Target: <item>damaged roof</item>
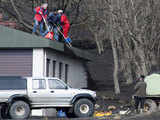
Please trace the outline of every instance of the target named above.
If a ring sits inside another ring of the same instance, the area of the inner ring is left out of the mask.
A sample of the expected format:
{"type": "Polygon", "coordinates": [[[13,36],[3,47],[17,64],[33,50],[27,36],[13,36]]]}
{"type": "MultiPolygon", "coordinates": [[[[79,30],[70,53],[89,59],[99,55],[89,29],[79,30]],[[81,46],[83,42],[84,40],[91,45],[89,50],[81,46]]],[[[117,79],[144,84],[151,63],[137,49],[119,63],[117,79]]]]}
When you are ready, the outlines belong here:
{"type": "Polygon", "coordinates": [[[82,50],[79,49],[74,47],[70,48],[67,48],[64,44],[64,43],[59,42],[46,39],[42,37],[34,35],[21,31],[13,29],[6,27],[0,25],[0,48],[3,49],[13,49],[17,48],[21,49],[28,48],[49,48],[57,51],[62,52],[65,54],[70,54],[72,56],[83,59],[87,60],[91,60],[92,59],[92,55],[86,51],[82,50]]]}

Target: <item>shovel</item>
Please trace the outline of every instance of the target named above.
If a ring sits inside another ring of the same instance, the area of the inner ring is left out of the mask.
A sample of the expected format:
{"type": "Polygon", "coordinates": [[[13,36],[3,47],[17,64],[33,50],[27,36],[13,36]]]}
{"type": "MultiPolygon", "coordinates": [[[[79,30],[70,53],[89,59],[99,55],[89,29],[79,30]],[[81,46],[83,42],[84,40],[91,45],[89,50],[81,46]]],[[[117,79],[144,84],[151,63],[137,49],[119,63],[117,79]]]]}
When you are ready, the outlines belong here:
{"type": "Polygon", "coordinates": [[[53,39],[53,33],[51,33],[51,32],[48,25],[46,20],[45,19],[43,15],[42,17],[45,24],[45,26],[48,32],[47,34],[47,38],[51,39],[52,41],[53,39]]]}

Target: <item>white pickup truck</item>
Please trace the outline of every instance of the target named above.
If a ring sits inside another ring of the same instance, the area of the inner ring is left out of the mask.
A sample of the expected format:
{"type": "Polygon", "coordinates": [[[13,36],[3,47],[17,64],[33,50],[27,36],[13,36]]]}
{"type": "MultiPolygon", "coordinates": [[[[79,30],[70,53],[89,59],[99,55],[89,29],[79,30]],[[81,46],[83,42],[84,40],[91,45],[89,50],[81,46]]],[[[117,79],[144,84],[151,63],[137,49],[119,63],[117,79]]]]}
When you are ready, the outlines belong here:
{"type": "Polygon", "coordinates": [[[82,89],[76,89],[72,88],[66,84],[61,80],[57,78],[49,77],[40,77],[35,78],[31,77],[1,76],[0,79],[0,103],[3,107],[2,108],[3,114],[7,114],[9,116],[14,119],[24,119],[29,117],[32,109],[43,108],[56,108],[57,110],[61,109],[65,112],[66,112],[67,116],[86,117],[92,116],[94,112],[94,107],[96,100],[96,92],[90,90],[82,89]]]}

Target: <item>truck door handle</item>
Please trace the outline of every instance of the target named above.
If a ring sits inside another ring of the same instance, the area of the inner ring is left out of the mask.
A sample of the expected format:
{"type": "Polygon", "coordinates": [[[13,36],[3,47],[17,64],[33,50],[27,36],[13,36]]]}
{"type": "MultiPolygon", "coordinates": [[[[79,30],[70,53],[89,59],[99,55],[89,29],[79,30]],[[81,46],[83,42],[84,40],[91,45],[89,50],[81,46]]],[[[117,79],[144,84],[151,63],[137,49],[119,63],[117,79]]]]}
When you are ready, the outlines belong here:
{"type": "Polygon", "coordinates": [[[33,91],[33,93],[37,93],[37,91],[33,91]]]}
{"type": "Polygon", "coordinates": [[[54,91],[49,91],[52,93],[54,93],[54,91]]]}

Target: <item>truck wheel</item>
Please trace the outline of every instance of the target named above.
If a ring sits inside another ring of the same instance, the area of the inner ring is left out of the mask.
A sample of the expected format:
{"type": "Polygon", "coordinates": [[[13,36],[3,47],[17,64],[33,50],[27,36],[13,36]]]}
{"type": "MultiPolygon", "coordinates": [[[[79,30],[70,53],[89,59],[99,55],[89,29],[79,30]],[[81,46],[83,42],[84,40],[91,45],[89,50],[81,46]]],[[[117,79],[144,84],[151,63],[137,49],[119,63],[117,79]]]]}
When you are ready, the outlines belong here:
{"type": "Polygon", "coordinates": [[[10,108],[9,113],[10,117],[14,119],[24,119],[29,117],[30,113],[30,108],[28,104],[26,102],[22,101],[17,101],[13,103],[10,108]]]}
{"type": "Polygon", "coordinates": [[[147,99],[145,102],[144,107],[144,111],[147,112],[151,113],[157,111],[157,106],[156,102],[150,99],[147,99]]]}
{"type": "Polygon", "coordinates": [[[9,118],[9,116],[7,112],[7,110],[8,106],[6,104],[2,104],[1,107],[1,112],[0,110],[1,114],[1,116],[4,120],[5,119],[9,118]]]}
{"type": "Polygon", "coordinates": [[[86,99],[80,99],[75,103],[74,108],[74,114],[78,117],[89,117],[93,115],[94,109],[94,105],[90,100],[86,99]]]}

